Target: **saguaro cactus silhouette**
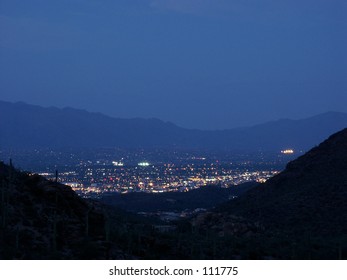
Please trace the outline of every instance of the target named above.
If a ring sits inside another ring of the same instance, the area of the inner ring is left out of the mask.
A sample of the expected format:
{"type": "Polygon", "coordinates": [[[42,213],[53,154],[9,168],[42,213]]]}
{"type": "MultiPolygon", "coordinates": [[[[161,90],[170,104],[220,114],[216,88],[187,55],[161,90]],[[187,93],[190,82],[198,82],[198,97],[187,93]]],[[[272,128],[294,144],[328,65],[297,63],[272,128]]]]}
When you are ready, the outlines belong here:
{"type": "Polygon", "coordinates": [[[85,236],[88,237],[89,235],[89,216],[92,209],[90,206],[87,210],[85,218],[85,236]]]}
{"type": "Polygon", "coordinates": [[[1,185],[1,218],[2,216],[1,227],[4,228],[5,228],[6,224],[7,207],[6,200],[6,184],[4,179],[3,178],[1,185]]]}
{"type": "Polygon", "coordinates": [[[109,242],[110,240],[110,220],[108,215],[106,211],[104,209],[104,214],[105,220],[104,224],[105,230],[105,238],[106,242],[109,242]]]}

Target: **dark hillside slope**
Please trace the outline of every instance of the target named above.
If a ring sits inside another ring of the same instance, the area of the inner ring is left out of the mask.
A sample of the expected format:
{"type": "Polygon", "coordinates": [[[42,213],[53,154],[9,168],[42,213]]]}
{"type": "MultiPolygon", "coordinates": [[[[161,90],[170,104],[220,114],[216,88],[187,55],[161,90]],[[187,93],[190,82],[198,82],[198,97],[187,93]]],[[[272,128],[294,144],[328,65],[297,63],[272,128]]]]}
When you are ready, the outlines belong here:
{"type": "Polygon", "coordinates": [[[285,170],[265,183],[247,193],[243,197],[222,206],[219,211],[232,213],[259,222],[272,229],[282,229],[300,233],[307,231],[317,235],[347,235],[347,128],[330,137],[325,141],[302,156],[288,164],[285,170]]]}
{"type": "Polygon", "coordinates": [[[139,193],[117,194],[108,195],[103,198],[103,202],[109,205],[116,206],[127,211],[138,212],[172,211],[193,210],[197,208],[211,208],[229,200],[233,196],[239,196],[248,190],[256,186],[259,183],[253,182],[250,182],[228,188],[222,188],[218,186],[205,186],[198,189],[187,192],[170,192],[154,194],[152,193],[139,193]]]}
{"type": "Polygon", "coordinates": [[[0,259],[81,259],[86,258],[90,259],[109,258],[111,253],[114,258],[123,258],[116,248],[112,252],[110,243],[105,242],[105,217],[101,208],[98,204],[81,199],[70,187],[49,181],[38,175],[32,175],[17,171],[12,167],[0,163],[0,198],[0,259]]]}

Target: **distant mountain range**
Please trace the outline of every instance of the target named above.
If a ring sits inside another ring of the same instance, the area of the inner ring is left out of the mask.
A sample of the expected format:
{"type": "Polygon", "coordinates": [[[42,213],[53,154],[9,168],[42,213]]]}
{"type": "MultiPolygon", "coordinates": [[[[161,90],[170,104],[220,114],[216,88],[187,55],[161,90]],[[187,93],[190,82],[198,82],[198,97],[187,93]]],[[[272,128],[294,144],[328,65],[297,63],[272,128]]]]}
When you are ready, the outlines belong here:
{"type": "Polygon", "coordinates": [[[21,102],[13,103],[0,101],[0,149],[13,148],[39,148],[108,147],[139,148],[212,149],[240,151],[276,151],[287,148],[292,148],[298,150],[305,150],[319,143],[329,135],[347,126],[347,113],[330,112],[300,120],[294,120],[284,119],[254,126],[234,129],[209,131],[181,128],[172,123],[154,119],[126,119],[114,118],[98,113],[91,113],[86,111],[69,108],[60,109],[53,107],[46,108],[27,104],[21,102]]]}

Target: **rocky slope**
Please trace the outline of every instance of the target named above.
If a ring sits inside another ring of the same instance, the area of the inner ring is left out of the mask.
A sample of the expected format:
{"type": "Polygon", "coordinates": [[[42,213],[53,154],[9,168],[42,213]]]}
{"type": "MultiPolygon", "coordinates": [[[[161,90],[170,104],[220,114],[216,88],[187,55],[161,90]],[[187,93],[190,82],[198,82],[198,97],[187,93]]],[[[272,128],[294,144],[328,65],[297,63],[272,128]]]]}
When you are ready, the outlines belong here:
{"type": "Polygon", "coordinates": [[[123,258],[122,254],[116,247],[107,240],[107,218],[104,214],[102,207],[97,203],[80,199],[70,187],[54,182],[48,181],[40,176],[20,172],[10,166],[0,163],[0,181],[1,185],[0,218],[0,259],[14,258],[21,259],[71,259],[87,259],[123,258]]]}
{"type": "Polygon", "coordinates": [[[284,171],[258,187],[251,190],[244,196],[221,207],[219,211],[224,211],[260,222],[268,227],[300,232],[307,231],[317,235],[340,235],[347,234],[347,128],[330,137],[325,141],[304,155],[289,163],[284,171]]]}

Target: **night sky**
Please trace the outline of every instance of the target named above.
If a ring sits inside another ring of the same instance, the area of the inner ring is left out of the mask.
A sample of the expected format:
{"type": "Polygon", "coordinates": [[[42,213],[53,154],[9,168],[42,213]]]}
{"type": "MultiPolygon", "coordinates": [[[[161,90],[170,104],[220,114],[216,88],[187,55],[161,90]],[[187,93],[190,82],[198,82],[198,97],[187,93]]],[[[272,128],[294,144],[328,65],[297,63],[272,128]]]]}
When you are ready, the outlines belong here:
{"type": "Polygon", "coordinates": [[[189,128],[218,129],[249,125],[282,118],[301,118],[328,111],[347,111],[347,0],[126,0],[0,0],[0,100],[19,101],[46,106],[71,107],[95,111],[122,118],[143,117],[155,117],[189,128]]]}

